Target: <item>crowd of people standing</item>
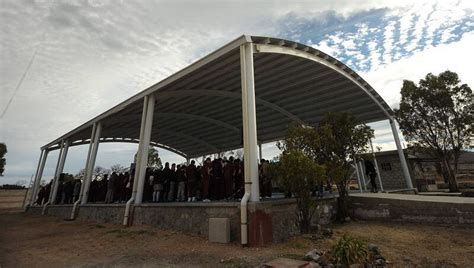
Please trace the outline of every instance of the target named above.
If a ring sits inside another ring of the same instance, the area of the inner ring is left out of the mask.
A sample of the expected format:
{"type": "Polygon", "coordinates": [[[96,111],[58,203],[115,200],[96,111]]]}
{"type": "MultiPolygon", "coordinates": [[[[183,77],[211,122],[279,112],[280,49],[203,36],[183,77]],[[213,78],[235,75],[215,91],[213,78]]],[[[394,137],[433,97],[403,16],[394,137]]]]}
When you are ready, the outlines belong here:
{"type": "MultiPolygon", "coordinates": [[[[244,162],[232,157],[228,159],[217,158],[213,160],[207,158],[200,166],[193,160],[187,165],[180,165],[165,163],[164,168],[147,168],[145,176],[143,195],[143,202],[191,202],[200,201],[209,202],[213,200],[227,200],[240,199],[244,193],[244,162]]],[[[91,182],[88,197],[88,202],[121,203],[126,202],[132,195],[134,179],[134,169],[129,172],[115,172],[98,177],[91,182]]],[[[69,204],[74,202],[78,199],[82,183],[80,179],[65,181],[60,179],[55,204],[69,204]]],[[[260,193],[262,197],[272,197],[272,179],[268,167],[269,161],[262,159],[259,166],[260,193]]],[[[44,204],[48,199],[52,182],[40,188],[36,204],[44,204]]]]}

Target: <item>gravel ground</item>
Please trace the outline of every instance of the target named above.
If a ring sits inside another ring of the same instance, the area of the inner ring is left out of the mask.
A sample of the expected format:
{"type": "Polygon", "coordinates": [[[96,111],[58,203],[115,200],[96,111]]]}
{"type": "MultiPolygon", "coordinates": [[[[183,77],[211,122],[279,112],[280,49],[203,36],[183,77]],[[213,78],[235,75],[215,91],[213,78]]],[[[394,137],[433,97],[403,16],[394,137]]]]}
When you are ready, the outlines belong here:
{"type": "Polygon", "coordinates": [[[314,248],[328,250],[342,234],[349,234],[378,245],[382,254],[390,263],[391,267],[403,267],[410,264],[426,267],[474,267],[474,229],[445,226],[435,226],[412,224],[369,222],[353,222],[349,224],[331,226],[334,232],[332,238],[316,238],[310,235],[295,237],[284,243],[262,248],[243,248],[237,243],[225,245],[209,243],[205,238],[168,230],[162,230],[148,226],[136,226],[128,228],[106,224],[89,223],[77,221],[64,221],[58,218],[25,214],[20,212],[0,212],[0,267],[59,267],[68,266],[91,267],[127,267],[131,266],[150,267],[241,267],[256,266],[279,257],[301,258],[305,253],[314,248]]]}

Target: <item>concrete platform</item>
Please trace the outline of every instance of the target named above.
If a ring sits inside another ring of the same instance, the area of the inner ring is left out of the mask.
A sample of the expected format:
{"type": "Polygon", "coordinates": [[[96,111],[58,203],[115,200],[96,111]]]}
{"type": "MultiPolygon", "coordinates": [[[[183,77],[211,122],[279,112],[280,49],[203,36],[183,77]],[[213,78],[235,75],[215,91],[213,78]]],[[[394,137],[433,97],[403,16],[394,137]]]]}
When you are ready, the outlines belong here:
{"type": "MultiPolygon", "coordinates": [[[[214,218],[225,218],[229,220],[230,226],[230,241],[240,241],[240,202],[172,202],[168,203],[146,203],[132,206],[130,221],[132,225],[150,225],[165,229],[170,229],[205,236],[209,235],[209,219],[214,218]]],[[[249,202],[248,207],[249,242],[250,246],[261,246],[283,241],[290,237],[299,234],[299,229],[296,217],[296,199],[280,199],[269,199],[259,202],[249,202]]],[[[82,204],[77,211],[77,220],[102,223],[122,224],[125,210],[125,204],[102,204],[82,204]]],[[[318,199],[318,206],[313,217],[313,224],[329,224],[336,211],[336,202],[334,198],[318,199]]],[[[72,205],[53,205],[47,207],[46,214],[66,219],[70,217],[72,205]]],[[[41,214],[42,206],[29,207],[28,213],[41,214]]]]}
{"type": "Polygon", "coordinates": [[[429,202],[440,202],[445,203],[466,204],[474,204],[474,198],[463,197],[457,196],[440,196],[433,194],[403,194],[381,193],[353,193],[349,195],[352,196],[358,197],[379,198],[383,199],[406,200],[414,201],[429,202]]]}
{"type": "Polygon", "coordinates": [[[474,198],[450,196],[431,196],[408,194],[370,193],[355,193],[350,195],[350,209],[354,218],[369,220],[405,222],[436,224],[448,224],[461,225],[470,227],[474,226],[474,198]]]}

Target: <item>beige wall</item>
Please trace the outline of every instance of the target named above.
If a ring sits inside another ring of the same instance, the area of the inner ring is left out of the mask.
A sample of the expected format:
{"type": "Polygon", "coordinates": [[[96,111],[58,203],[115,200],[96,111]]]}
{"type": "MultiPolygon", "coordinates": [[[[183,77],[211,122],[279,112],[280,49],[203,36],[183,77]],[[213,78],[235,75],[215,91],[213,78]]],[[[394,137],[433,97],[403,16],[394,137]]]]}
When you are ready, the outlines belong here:
{"type": "MultiPolygon", "coordinates": [[[[0,209],[20,209],[23,207],[23,203],[25,199],[25,194],[27,193],[27,189],[16,190],[12,190],[0,189],[0,209]]],[[[28,195],[32,192],[28,191],[28,195]]],[[[29,200],[29,196],[28,196],[27,201],[29,200]]]]}

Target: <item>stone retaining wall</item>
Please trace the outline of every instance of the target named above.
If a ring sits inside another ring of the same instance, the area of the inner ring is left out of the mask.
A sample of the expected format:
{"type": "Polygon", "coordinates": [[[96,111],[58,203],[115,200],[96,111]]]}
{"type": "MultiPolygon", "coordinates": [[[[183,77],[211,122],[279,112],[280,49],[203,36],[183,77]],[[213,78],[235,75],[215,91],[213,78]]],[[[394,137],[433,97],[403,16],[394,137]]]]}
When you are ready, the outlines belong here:
{"type": "MultiPolygon", "coordinates": [[[[133,206],[131,214],[131,221],[133,225],[150,225],[165,229],[171,229],[206,236],[209,232],[209,218],[229,218],[231,241],[240,241],[240,202],[216,202],[206,203],[198,202],[196,203],[172,203],[144,204],[133,206]]],[[[294,199],[284,199],[252,203],[248,204],[249,243],[254,246],[260,246],[282,241],[299,233],[296,215],[296,203],[294,199]]],[[[77,220],[122,225],[125,209],[125,204],[87,204],[78,207],[77,220]]],[[[313,224],[328,224],[335,213],[335,199],[318,200],[319,204],[313,218],[313,224]]],[[[70,217],[73,205],[53,205],[47,207],[46,214],[66,219],[70,217]]],[[[29,207],[28,213],[41,214],[42,207],[29,207]]]]}
{"type": "MultiPolygon", "coordinates": [[[[283,200],[275,201],[271,203],[273,233],[273,242],[281,242],[292,236],[299,234],[299,228],[297,220],[297,209],[295,199],[285,199],[283,200]]],[[[325,199],[318,200],[318,205],[312,219],[312,224],[315,225],[317,224],[324,225],[331,223],[336,213],[337,203],[334,197],[325,199]]]]}
{"type": "Polygon", "coordinates": [[[230,222],[231,241],[238,241],[240,238],[240,208],[238,203],[208,203],[203,206],[202,203],[168,203],[166,204],[144,204],[134,207],[133,220],[133,225],[138,225],[143,224],[156,226],[165,229],[170,229],[207,236],[209,229],[209,218],[229,218],[230,222]]]}

